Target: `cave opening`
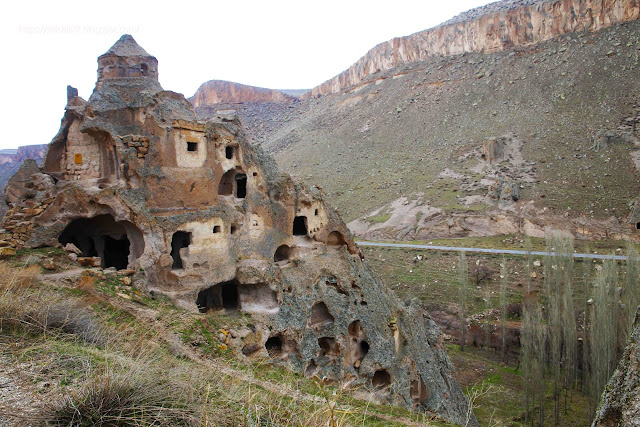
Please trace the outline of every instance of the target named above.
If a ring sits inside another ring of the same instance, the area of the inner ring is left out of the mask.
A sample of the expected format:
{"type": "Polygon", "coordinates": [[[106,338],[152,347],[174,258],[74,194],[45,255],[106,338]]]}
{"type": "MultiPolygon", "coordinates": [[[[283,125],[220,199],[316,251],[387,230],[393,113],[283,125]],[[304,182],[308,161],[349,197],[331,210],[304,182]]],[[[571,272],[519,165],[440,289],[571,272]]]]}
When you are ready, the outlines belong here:
{"type": "Polygon", "coordinates": [[[144,240],[139,229],[127,221],[116,222],[113,216],[107,213],[90,218],[82,218],[71,221],[59,235],[58,240],[63,246],[72,242],[82,253],[82,257],[100,257],[102,268],[114,267],[119,270],[126,269],[130,261],[138,257],[143,250],[144,240]]]}
{"type": "Polygon", "coordinates": [[[181,249],[186,248],[191,244],[191,233],[186,232],[182,231],[178,231],[173,234],[172,238],[171,247],[171,257],[173,258],[172,269],[183,269],[183,261],[180,253],[181,249]]]}
{"type": "Polygon", "coordinates": [[[236,186],[236,197],[239,198],[245,198],[247,193],[247,178],[246,174],[238,174],[235,176],[236,186]]]}
{"type": "Polygon", "coordinates": [[[391,376],[386,370],[382,369],[376,371],[372,378],[372,385],[375,390],[381,390],[387,387],[391,384],[391,376]]]}
{"type": "Polygon", "coordinates": [[[277,262],[290,260],[291,257],[293,252],[293,249],[287,245],[280,245],[276,250],[274,254],[274,262],[277,262]]]}
{"type": "Polygon", "coordinates": [[[277,334],[268,338],[265,344],[265,348],[271,358],[276,358],[282,355],[283,347],[283,341],[281,335],[277,334]]]}
{"type": "Polygon", "coordinates": [[[307,235],[308,231],[307,224],[307,217],[305,216],[297,216],[294,218],[293,227],[293,235],[303,236],[307,235]]]}
{"type": "Polygon", "coordinates": [[[234,279],[233,281],[226,282],[214,285],[199,292],[197,297],[196,304],[201,313],[205,313],[211,310],[225,310],[225,312],[232,312],[238,310],[239,306],[239,300],[238,283],[234,279]]]}
{"type": "Polygon", "coordinates": [[[126,234],[116,236],[116,238],[109,236],[103,236],[104,244],[104,257],[103,262],[105,267],[114,267],[118,270],[123,270],[127,268],[130,249],[130,244],[126,234]]]}

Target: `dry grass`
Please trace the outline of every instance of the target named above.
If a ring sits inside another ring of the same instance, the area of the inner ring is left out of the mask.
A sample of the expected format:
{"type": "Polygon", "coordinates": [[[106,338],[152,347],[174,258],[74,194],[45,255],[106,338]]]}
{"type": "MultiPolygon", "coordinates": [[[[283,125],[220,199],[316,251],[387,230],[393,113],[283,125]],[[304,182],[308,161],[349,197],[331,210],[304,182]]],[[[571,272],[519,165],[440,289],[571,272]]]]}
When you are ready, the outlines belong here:
{"type": "MultiPolygon", "coordinates": [[[[39,267],[14,268],[0,262],[0,274],[7,279],[0,286],[0,336],[12,345],[0,350],[3,356],[14,361],[28,381],[22,386],[31,390],[41,403],[20,413],[0,405],[0,415],[18,422],[13,425],[98,426],[322,426],[339,427],[355,425],[381,426],[386,425],[403,425],[402,421],[390,423],[385,407],[374,409],[365,402],[349,401],[347,409],[341,401],[346,398],[325,386],[269,365],[260,367],[261,375],[231,361],[204,354],[194,357],[184,357],[189,351],[186,347],[177,352],[156,327],[163,327],[139,318],[114,296],[80,276],[76,287],[57,288],[38,284],[39,267]],[[49,383],[48,389],[34,389],[33,384],[49,383]]],[[[176,308],[165,301],[159,310],[177,315],[176,308]]]]}
{"type": "Polygon", "coordinates": [[[34,304],[37,303],[39,298],[35,298],[36,291],[35,286],[40,270],[38,266],[32,266],[20,269],[12,268],[4,263],[0,263],[0,277],[2,277],[2,281],[0,281],[0,332],[13,332],[35,326],[36,319],[32,319],[30,311],[34,304]]]}

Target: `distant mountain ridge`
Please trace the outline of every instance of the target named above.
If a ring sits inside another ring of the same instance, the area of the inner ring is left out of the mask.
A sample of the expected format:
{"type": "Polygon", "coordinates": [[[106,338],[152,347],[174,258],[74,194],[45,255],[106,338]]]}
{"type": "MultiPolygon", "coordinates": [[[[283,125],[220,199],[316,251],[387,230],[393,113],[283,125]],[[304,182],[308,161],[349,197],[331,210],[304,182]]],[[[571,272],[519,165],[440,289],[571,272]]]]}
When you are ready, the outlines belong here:
{"type": "Polygon", "coordinates": [[[212,80],[203,83],[189,100],[196,108],[204,106],[209,106],[217,104],[252,102],[268,102],[288,104],[295,102],[297,98],[288,94],[283,91],[246,85],[238,83],[220,80],[212,80]]]}
{"type": "Polygon", "coordinates": [[[40,144],[36,145],[21,146],[16,149],[8,149],[0,150],[0,165],[10,163],[15,163],[19,164],[27,158],[31,158],[37,160],[38,162],[43,158],[48,144],[40,144]]]}

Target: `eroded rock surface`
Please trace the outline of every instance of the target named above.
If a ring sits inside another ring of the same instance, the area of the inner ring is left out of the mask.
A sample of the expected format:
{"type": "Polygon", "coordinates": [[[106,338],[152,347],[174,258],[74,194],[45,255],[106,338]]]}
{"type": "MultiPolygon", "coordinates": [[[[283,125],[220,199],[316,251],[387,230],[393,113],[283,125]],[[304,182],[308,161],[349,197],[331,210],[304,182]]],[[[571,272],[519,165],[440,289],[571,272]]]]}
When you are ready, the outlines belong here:
{"type": "Polygon", "coordinates": [[[35,247],[59,244],[69,249],[73,257],[107,268],[134,270],[133,284],[167,295],[188,310],[224,316],[242,312],[252,315],[252,326],[229,333],[228,344],[239,357],[254,358],[268,357],[308,376],[317,375],[355,388],[378,401],[434,413],[447,420],[464,424],[467,420],[467,401],[451,376],[452,369],[438,327],[418,307],[402,305],[370,272],[349,231],[335,211],[327,206],[318,187],[306,188],[279,171],[273,160],[246,142],[242,128],[232,111],[204,123],[197,121],[192,107],[182,95],[163,90],[157,79],[157,60],[137,45],[131,36],[124,36],[99,60],[98,83],[88,102],[74,95],[69,98],[60,130],[50,144],[42,168],[27,162],[7,187],[11,208],[5,226],[13,246],[35,247]]]}
{"type": "Polygon", "coordinates": [[[340,92],[365,80],[370,76],[381,71],[389,70],[402,64],[425,60],[431,57],[441,55],[446,56],[469,52],[494,52],[509,49],[515,46],[525,46],[541,42],[567,33],[581,31],[597,31],[614,23],[637,19],[640,15],[640,6],[636,0],[564,0],[556,1],[544,0],[540,1],[513,2],[509,1],[468,12],[462,16],[440,26],[404,37],[399,37],[377,45],[347,70],[313,89],[310,96],[320,96],[340,92]]]}
{"type": "Polygon", "coordinates": [[[636,315],[632,334],[622,357],[615,372],[609,381],[602,396],[595,420],[591,426],[595,427],[635,426],[640,425],[640,378],[639,374],[640,370],[640,310],[636,315]]]}

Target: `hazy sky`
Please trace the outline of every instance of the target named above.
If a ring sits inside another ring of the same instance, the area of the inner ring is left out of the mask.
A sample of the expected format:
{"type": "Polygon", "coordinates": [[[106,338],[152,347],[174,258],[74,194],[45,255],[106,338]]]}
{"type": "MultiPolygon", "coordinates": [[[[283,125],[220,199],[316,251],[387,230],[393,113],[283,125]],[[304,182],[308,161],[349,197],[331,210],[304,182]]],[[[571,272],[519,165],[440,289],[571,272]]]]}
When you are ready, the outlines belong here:
{"type": "Polygon", "coordinates": [[[490,2],[481,0],[362,1],[358,0],[290,1],[198,1],[151,2],[111,0],[103,2],[85,1],[25,1],[4,3],[0,24],[3,60],[0,73],[1,112],[5,119],[0,148],[14,148],[21,145],[48,143],[58,130],[66,99],[66,84],[78,88],[80,96],[88,100],[95,83],[98,58],[124,33],[130,33],[144,49],[159,60],[159,79],[164,88],[191,96],[202,82],[218,79],[271,88],[312,88],[346,69],[378,43],[432,27],[466,10],[490,2]]]}

